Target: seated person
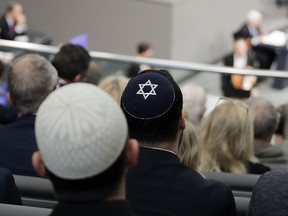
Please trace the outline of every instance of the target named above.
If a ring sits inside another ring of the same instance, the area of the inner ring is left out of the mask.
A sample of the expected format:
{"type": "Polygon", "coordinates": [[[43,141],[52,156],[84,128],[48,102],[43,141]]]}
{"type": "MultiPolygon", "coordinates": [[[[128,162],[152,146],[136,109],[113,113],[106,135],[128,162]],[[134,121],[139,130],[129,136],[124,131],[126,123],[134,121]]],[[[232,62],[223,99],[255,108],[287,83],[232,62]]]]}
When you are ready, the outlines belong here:
{"type": "Polygon", "coordinates": [[[275,107],[268,101],[262,98],[251,98],[246,102],[253,112],[254,122],[254,153],[256,157],[258,157],[261,162],[266,163],[288,163],[288,145],[287,141],[285,141],[272,145],[272,138],[277,128],[278,118],[277,111],[275,107]]]}
{"type": "Polygon", "coordinates": [[[270,170],[270,168],[261,164],[257,163],[257,160],[253,153],[253,119],[250,109],[239,102],[229,99],[221,98],[220,103],[210,114],[205,121],[202,128],[200,142],[203,149],[202,153],[203,153],[200,170],[204,171],[221,172],[241,173],[258,174],[262,174],[270,170]]]}
{"type": "Polygon", "coordinates": [[[13,174],[33,176],[38,176],[34,170],[31,161],[32,154],[37,150],[34,128],[36,114],[39,106],[46,97],[56,88],[57,82],[57,72],[50,62],[43,58],[37,55],[25,55],[20,57],[13,62],[12,67],[8,74],[8,86],[9,98],[11,105],[15,107],[18,113],[19,118],[16,122],[3,126],[0,130],[0,166],[9,169],[13,174]]]}
{"type": "Polygon", "coordinates": [[[249,208],[247,216],[286,216],[288,211],[288,196],[287,192],[288,184],[288,174],[287,170],[276,170],[268,172],[261,176],[254,187],[250,202],[249,208]]]}
{"type": "Polygon", "coordinates": [[[180,140],[182,136],[185,125],[184,115],[182,110],[183,102],[181,90],[167,70],[146,70],[130,80],[121,98],[121,106],[126,116],[129,128],[129,136],[138,140],[141,145],[138,165],[128,173],[127,184],[127,197],[131,202],[134,209],[139,216],[178,215],[213,215],[215,216],[236,215],[234,199],[230,189],[222,184],[204,179],[199,173],[185,165],[181,164],[179,157],[177,156],[180,140]]]}
{"type": "MultiPolygon", "coordinates": [[[[251,94],[251,90],[252,90],[256,82],[256,76],[242,76],[237,74],[233,75],[227,74],[226,76],[225,74],[221,76],[221,82],[223,94],[225,97],[238,98],[238,99],[245,98],[249,98],[251,94]]],[[[253,68],[257,63],[255,56],[253,52],[249,52],[246,41],[243,39],[237,39],[234,44],[234,49],[233,53],[225,57],[223,65],[241,69],[249,68],[253,68]]]]}
{"type": "Polygon", "coordinates": [[[131,139],[127,139],[128,129],[125,117],[118,104],[107,94],[94,85],[83,83],[75,83],[64,87],[54,92],[42,103],[37,114],[35,127],[37,142],[39,148],[39,152],[34,153],[32,160],[35,168],[40,176],[48,177],[52,182],[58,203],[51,214],[52,216],[61,215],[72,215],[76,216],[88,215],[111,216],[119,215],[122,216],[135,216],[128,201],[125,200],[125,181],[127,169],[133,166],[137,163],[138,150],[138,141],[131,139]]]}
{"type": "Polygon", "coordinates": [[[261,26],[263,18],[262,14],[259,11],[255,10],[251,10],[247,15],[247,20],[240,29],[236,32],[233,34],[235,40],[239,39],[243,39],[247,40],[250,45],[251,43],[252,49],[253,50],[254,50],[258,60],[259,60],[259,67],[262,69],[270,69],[271,66],[276,56],[275,53],[274,49],[272,47],[262,46],[261,45],[263,42],[263,35],[261,31],[261,26]]]}
{"type": "MultiPolygon", "coordinates": [[[[26,17],[23,12],[23,8],[21,4],[17,3],[11,3],[6,9],[5,13],[0,19],[0,37],[1,39],[12,40],[16,40],[20,39],[21,40],[19,36],[24,36],[27,30],[26,17]]],[[[25,41],[29,40],[27,39],[29,38],[25,37],[25,41]]]]}
{"type": "MultiPolygon", "coordinates": [[[[133,63],[128,68],[126,72],[126,76],[129,78],[135,77],[135,76],[139,74],[139,72],[143,71],[144,70],[151,69],[151,66],[145,64],[141,64],[133,63]]],[[[137,51],[138,57],[147,58],[151,57],[153,55],[153,51],[152,46],[148,43],[144,42],[140,42],[137,47],[137,51]]]]}
{"type": "Polygon", "coordinates": [[[60,48],[59,52],[55,54],[54,58],[52,60],[52,64],[56,69],[57,70],[60,84],[60,86],[67,85],[65,84],[76,82],[80,82],[84,75],[87,71],[88,70],[91,58],[88,52],[82,47],[78,45],[69,44],[65,44],[60,48]]]}
{"type": "Polygon", "coordinates": [[[14,178],[10,171],[6,169],[2,168],[0,168],[0,203],[10,204],[17,205],[22,205],[22,202],[20,194],[16,185],[15,184],[14,178]]]}

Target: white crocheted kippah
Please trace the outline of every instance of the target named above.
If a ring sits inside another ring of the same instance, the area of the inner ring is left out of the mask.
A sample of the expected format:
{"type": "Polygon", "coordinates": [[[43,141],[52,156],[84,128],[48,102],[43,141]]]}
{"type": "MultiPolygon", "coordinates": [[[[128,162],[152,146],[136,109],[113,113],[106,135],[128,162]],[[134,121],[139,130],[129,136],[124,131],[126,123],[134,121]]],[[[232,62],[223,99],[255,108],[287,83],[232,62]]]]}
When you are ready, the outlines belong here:
{"type": "Polygon", "coordinates": [[[38,111],[35,124],[36,140],[44,163],[48,170],[60,178],[74,180],[88,178],[96,175],[104,171],[112,165],[117,159],[121,153],[125,145],[128,132],[126,120],[118,104],[107,94],[94,85],[81,83],[70,84],[55,91],[42,103],[38,111]]]}

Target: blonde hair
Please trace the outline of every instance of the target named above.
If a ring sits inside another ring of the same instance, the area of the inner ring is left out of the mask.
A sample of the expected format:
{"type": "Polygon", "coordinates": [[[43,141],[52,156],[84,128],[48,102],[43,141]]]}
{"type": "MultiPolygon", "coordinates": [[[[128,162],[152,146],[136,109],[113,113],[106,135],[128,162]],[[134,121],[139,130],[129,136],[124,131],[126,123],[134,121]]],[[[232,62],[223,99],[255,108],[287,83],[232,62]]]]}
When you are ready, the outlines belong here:
{"type": "Polygon", "coordinates": [[[128,78],[120,76],[109,76],[101,81],[99,85],[100,88],[105,91],[109,94],[120,104],[121,97],[124,90],[129,80],[128,78]]]}
{"type": "Polygon", "coordinates": [[[185,129],[184,129],[182,138],[178,151],[178,155],[180,158],[181,163],[182,163],[196,170],[199,168],[200,162],[200,149],[198,140],[195,127],[194,127],[192,123],[186,119],[185,120],[185,129]]]}
{"type": "Polygon", "coordinates": [[[237,173],[247,173],[245,162],[249,161],[256,162],[253,151],[253,120],[250,109],[240,102],[229,99],[226,99],[225,101],[214,109],[203,125],[201,137],[201,144],[203,148],[203,156],[201,159],[201,171],[216,171],[220,172],[223,171],[237,173]]]}

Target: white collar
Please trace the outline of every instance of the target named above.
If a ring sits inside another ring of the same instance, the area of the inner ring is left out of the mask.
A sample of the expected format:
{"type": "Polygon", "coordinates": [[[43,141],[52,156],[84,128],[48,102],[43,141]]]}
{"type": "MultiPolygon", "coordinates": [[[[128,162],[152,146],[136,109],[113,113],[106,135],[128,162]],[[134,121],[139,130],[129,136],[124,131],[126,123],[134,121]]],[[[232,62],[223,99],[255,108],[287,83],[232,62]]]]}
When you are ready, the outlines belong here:
{"type": "Polygon", "coordinates": [[[166,149],[155,147],[146,146],[142,146],[140,147],[146,148],[158,150],[163,151],[169,152],[177,156],[178,158],[178,155],[174,152],[166,149]]]}

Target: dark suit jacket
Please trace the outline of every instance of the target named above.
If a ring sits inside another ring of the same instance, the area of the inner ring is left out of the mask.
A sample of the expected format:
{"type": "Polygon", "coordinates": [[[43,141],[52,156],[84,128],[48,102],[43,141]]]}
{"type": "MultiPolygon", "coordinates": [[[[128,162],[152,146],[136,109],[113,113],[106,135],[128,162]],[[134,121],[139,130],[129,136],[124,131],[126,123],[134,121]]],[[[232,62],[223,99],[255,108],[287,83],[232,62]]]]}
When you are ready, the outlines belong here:
{"type": "Polygon", "coordinates": [[[204,179],[200,174],[188,167],[181,164],[179,159],[175,154],[165,151],[141,147],[137,166],[128,172],[127,181],[127,198],[131,203],[136,213],[140,216],[174,216],[184,215],[207,216],[228,216],[236,215],[235,202],[231,190],[227,187],[217,182],[204,179]]]}
{"type": "Polygon", "coordinates": [[[9,28],[8,24],[6,20],[5,16],[2,16],[0,19],[0,30],[1,28],[0,37],[1,39],[12,40],[14,40],[16,36],[24,35],[25,33],[18,34],[14,31],[10,31],[9,28]]]}
{"type": "Polygon", "coordinates": [[[78,202],[60,202],[54,209],[51,215],[50,216],[83,216],[81,215],[90,216],[124,216],[136,216],[133,212],[129,202],[125,201],[119,201],[100,201],[82,202],[76,203],[78,202]]]}
{"type": "Polygon", "coordinates": [[[37,151],[37,147],[35,137],[34,127],[35,121],[35,115],[30,114],[20,118],[15,122],[4,126],[0,128],[0,135],[1,139],[0,146],[0,166],[8,169],[14,174],[21,175],[34,176],[38,176],[34,170],[32,166],[31,159],[33,152],[37,151]]]}
{"type": "MultiPolygon", "coordinates": [[[[223,94],[225,97],[240,98],[249,98],[251,93],[250,91],[241,90],[237,89],[234,88],[231,79],[231,75],[229,75],[223,74],[221,77],[221,83],[223,94]]],[[[232,52],[231,54],[230,54],[224,58],[224,65],[227,66],[233,67],[234,63],[234,57],[232,52]]],[[[247,65],[254,67],[256,62],[256,58],[254,54],[253,53],[249,53],[247,56],[247,65]]]]}
{"type": "MultiPolygon", "coordinates": [[[[245,39],[252,38],[253,36],[250,32],[248,26],[246,22],[245,25],[244,23],[242,27],[241,25],[241,28],[236,32],[235,32],[233,36],[234,36],[234,39],[238,39],[240,38],[245,39]]],[[[260,29],[259,28],[255,30],[256,34],[257,35],[253,35],[256,36],[261,34],[261,33],[260,29]]]]}
{"type": "Polygon", "coordinates": [[[22,205],[22,203],[20,195],[15,183],[14,179],[10,171],[6,169],[2,168],[0,168],[0,203],[13,204],[18,205],[22,205]]]}

